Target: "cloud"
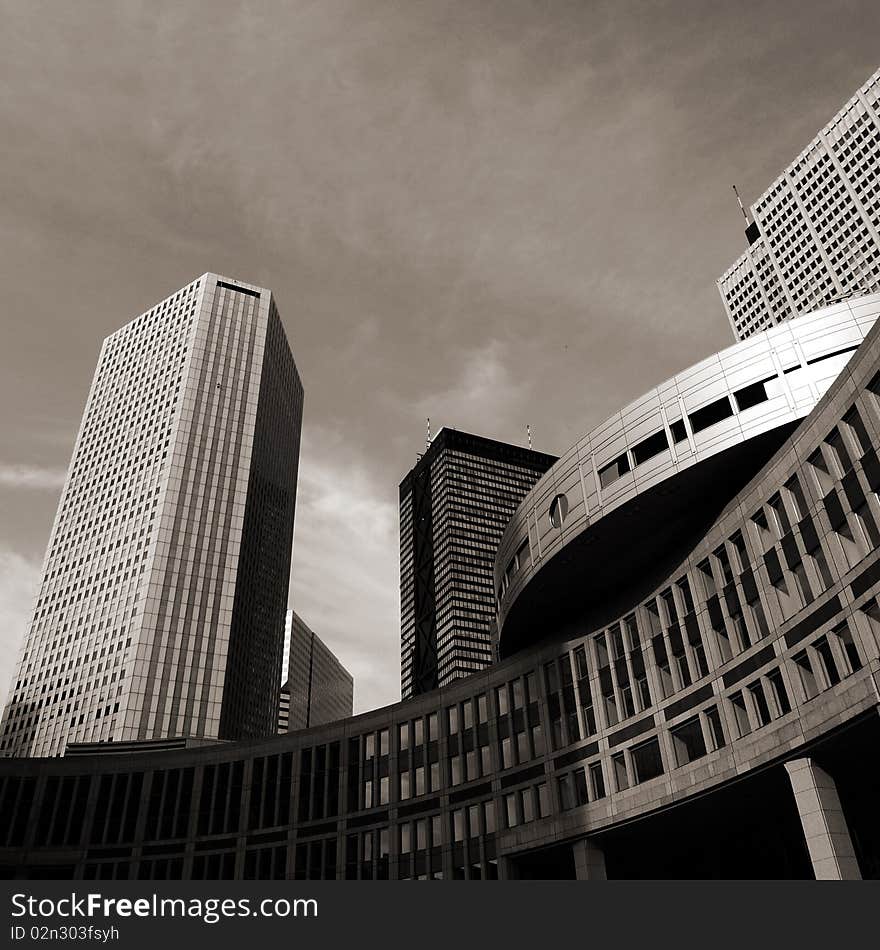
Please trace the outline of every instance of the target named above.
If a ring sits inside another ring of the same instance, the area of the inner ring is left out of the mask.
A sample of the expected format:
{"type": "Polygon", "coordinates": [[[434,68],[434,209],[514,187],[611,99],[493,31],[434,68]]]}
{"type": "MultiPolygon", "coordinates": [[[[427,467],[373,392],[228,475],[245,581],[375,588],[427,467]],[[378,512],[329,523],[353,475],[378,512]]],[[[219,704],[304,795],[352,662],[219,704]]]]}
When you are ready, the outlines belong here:
{"type": "Polygon", "coordinates": [[[450,379],[438,381],[437,387],[421,396],[413,403],[419,416],[431,418],[432,434],[436,435],[441,427],[460,428],[490,437],[507,439],[525,444],[526,438],[525,426],[528,421],[528,407],[532,390],[532,381],[523,375],[519,379],[511,367],[512,359],[509,346],[496,339],[491,339],[478,348],[462,352],[460,360],[450,360],[447,364],[455,375],[450,379]],[[510,431],[520,420],[519,432],[510,431]]]}
{"type": "Polygon", "coordinates": [[[6,547],[0,547],[0,706],[5,703],[11,679],[15,671],[19,650],[30,615],[34,594],[39,577],[39,565],[6,547]]]}
{"type": "Polygon", "coordinates": [[[0,487],[16,489],[57,490],[63,486],[66,475],[66,470],[62,468],[51,468],[20,464],[0,463],[0,487]]]}
{"type": "Polygon", "coordinates": [[[304,430],[299,479],[292,573],[291,605],[334,652],[355,679],[355,711],[364,711],[399,700],[399,619],[397,546],[398,518],[394,487],[381,488],[367,470],[361,457],[330,429],[306,426],[304,430]]]}

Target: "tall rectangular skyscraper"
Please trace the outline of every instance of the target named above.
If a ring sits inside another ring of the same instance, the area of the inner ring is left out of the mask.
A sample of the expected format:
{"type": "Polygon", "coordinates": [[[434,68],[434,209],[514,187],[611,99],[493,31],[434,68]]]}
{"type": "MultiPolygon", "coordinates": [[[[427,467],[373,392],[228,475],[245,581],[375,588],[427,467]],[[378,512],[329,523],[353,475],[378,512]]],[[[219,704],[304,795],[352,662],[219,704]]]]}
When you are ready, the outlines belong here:
{"type": "Polygon", "coordinates": [[[353,678],[321,638],[311,630],[298,614],[289,609],[287,613],[285,636],[286,659],[282,673],[282,684],[279,705],[278,732],[286,732],[316,726],[351,716],[353,711],[353,678]]]}
{"type": "Polygon", "coordinates": [[[880,289],[880,70],[876,71],[751,207],[752,220],[745,231],[749,247],[717,282],[734,334],[738,340],[851,293],[873,292],[880,289]]]}
{"type": "Polygon", "coordinates": [[[557,459],[553,456],[444,427],[432,441],[428,450],[400,484],[401,693],[405,698],[443,686],[457,678],[484,669],[494,661],[496,651],[493,631],[496,608],[493,575],[495,553],[503,532],[520,501],[557,459]]]}
{"type": "Polygon", "coordinates": [[[253,737],[275,733],[297,480],[303,389],[272,295],[269,291],[207,273],[109,336],[102,347],[49,542],[33,612],[0,730],[0,752],[7,755],[61,755],[69,742],[119,741],[183,736],[217,738],[253,737]]]}

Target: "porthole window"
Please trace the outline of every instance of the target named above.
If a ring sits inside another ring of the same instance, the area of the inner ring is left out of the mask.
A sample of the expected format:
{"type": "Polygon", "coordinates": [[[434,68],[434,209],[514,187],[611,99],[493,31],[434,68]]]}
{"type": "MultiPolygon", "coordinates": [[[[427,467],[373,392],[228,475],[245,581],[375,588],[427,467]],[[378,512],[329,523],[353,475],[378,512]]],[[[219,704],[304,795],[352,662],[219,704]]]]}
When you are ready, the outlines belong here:
{"type": "Polygon", "coordinates": [[[552,501],[549,510],[549,516],[551,524],[556,528],[560,528],[567,516],[569,509],[567,498],[564,494],[557,494],[552,501]]]}

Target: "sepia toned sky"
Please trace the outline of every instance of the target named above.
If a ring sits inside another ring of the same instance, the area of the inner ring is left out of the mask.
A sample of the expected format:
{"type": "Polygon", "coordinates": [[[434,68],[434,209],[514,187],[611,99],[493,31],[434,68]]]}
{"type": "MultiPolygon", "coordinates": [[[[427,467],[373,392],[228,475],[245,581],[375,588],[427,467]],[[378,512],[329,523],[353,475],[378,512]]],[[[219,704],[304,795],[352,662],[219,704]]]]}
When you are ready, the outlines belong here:
{"type": "Polygon", "coordinates": [[[397,485],[424,445],[425,419],[522,444],[530,422],[536,448],[556,454],[639,393],[733,341],[714,282],[745,245],[731,182],[749,204],[880,64],[880,3],[866,2],[645,2],[576,0],[297,0],[254,2],[0,0],[0,700],[5,694],[102,337],[208,269],[273,289],[307,391],[292,579],[292,604],[354,674],[357,711],[399,699],[397,485]]]}

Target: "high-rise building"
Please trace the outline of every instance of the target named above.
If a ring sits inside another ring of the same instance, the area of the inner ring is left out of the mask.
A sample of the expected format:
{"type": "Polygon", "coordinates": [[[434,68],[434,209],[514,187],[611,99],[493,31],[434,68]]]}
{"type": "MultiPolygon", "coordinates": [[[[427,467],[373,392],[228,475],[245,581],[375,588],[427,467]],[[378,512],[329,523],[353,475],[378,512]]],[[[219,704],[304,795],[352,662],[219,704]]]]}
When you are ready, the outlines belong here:
{"type": "Polygon", "coordinates": [[[278,707],[278,733],[284,733],[319,725],[351,716],[353,711],[353,678],[323,641],[305,623],[293,610],[288,609],[285,624],[284,661],[278,707]]]}
{"type": "Polygon", "coordinates": [[[287,600],[304,390],[270,291],[208,273],[153,307],[104,340],[48,545],[33,612],[0,730],[0,753],[39,756],[62,754],[68,742],[121,741],[172,737],[241,738],[275,733],[282,657],[281,632],[287,600]]]}
{"type": "Polygon", "coordinates": [[[112,744],[83,750],[75,761],[0,759],[0,879],[155,880],[281,879],[298,880],[685,879],[877,879],[880,872],[880,694],[880,293],[838,303],[704,358],[587,429],[522,500],[504,532],[494,564],[501,659],[489,669],[437,690],[335,723],[261,741],[220,743],[209,749],[165,741],[134,756],[114,756],[112,744]]]}
{"type": "Polygon", "coordinates": [[[493,631],[496,607],[492,570],[498,542],[520,501],[557,459],[553,456],[444,427],[430,444],[426,452],[400,484],[401,693],[404,698],[420,694],[487,667],[496,659],[493,631]]]}
{"type": "Polygon", "coordinates": [[[880,73],[879,69],[754,203],[746,233],[748,248],[716,282],[735,336],[738,340],[846,295],[880,290],[880,73]]]}

